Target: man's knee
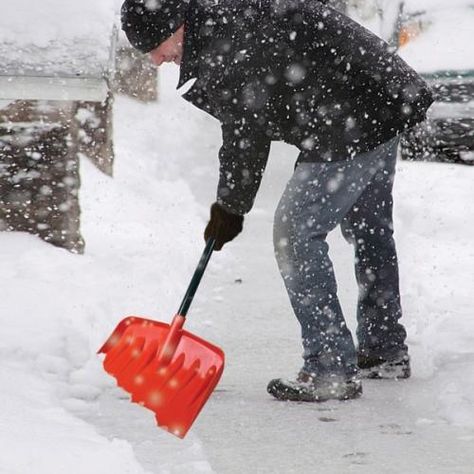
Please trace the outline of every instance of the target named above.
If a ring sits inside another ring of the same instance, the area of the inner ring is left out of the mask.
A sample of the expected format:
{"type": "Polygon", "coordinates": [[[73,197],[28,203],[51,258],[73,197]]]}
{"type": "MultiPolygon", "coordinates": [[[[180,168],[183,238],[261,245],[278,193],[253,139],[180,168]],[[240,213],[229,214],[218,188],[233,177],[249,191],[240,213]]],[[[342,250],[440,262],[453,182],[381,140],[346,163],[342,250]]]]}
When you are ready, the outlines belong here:
{"type": "Polygon", "coordinates": [[[380,245],[392,239],[393,235],[393,226],[391,220],[380,218],[376,215],[372,215],[370,219],[364,219],[364,218],[355,220],[350,218],[345,218],[341,223],[341,232],[346,241],[352,244],[365,243],[368,245],[380,245]]]}

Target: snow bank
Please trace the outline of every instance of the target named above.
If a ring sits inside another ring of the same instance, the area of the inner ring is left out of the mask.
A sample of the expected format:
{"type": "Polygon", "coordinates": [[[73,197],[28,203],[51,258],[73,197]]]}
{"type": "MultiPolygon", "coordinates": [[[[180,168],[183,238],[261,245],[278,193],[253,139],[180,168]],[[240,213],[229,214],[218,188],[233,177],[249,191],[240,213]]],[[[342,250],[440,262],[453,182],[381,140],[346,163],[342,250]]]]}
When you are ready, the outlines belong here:
{"type": "MultiPolygon", "coordinates": [[[[180,131],[164,140],[160,134],[169,121],[164,104],[143,105],[119,98],[116,113],[116,166],[113,180],[102,174],[85,159],[81,165],[81,196],[83,231],[86,241],[86,255],[78,256],[46,244],[35,237],[20,233],[0,233],[0,286],[4,289],[1,301],[0,323],[2,328],[0,374],[2,417],[0,424],[0,473],[17,474],[66,472],[70,474],[146,473],[137,459],[134,446],[112,430],[104,433],[85,421],[85,414],[103,393],[113,392],[114,380],[103,372],[97,350],[118,322],[127,315],[136,314],[166,321],[171,319],[179,304],[203,246],[202,235],[203,224],[202,211],[197,205],[187,183],[178,175],[177,162],[180,152],[176,145],[177,140],[192,154],[192,146],[179,136],[180,131]]],[[[163,466],[181,465],[182,472],[211,472],[194,437],[170,451],[160,440],[170,435],[156,428],[152,413],[135,405],[134,418],[143,417],[150,429],[148,441],[153,441],[152,451],[161,461],[152,472],[173,472],[163,466]]],[[[114,417],[127,434],[126,413],[133,405],[127,401],[122,412],[114,413],[114,417]]],[[[193,120],[183,116],[183,122],[193,120]]],[[[191,126],[189,137],[194,138],[191,126]]]]}
{"type": "Polygon", "coordinates": [[[401,259],[401,280],[403,288],[403,304],[415,376],[434,381],[440,415],[455,424],[474,427],[474,380],[473,376],[474,354],[474,321],[472,288],[474,261],[474,248],[471,240],[474,230],[473,187],[474,169],[465,166],[430,163],[405,163],[400,167],[396,182],[396,233],[401,259]]]}
{"type": "MultiPolygon", "coordinates": [[[[64,472],[82,474],[111,472],[133,474],[146,473],[137,462],[131,447],[127,442],[116,439],[108,440],[98,434],[93,427],[73,416],[61,407],[47,380],[42,379],[49,373],[50,377],[61,366],[66,366],[63,360],[51,358],[44,373],[30,360],[28,365],[18,351],[15,357],[4,357],[0,375],[2,415],[2,425],[7,429],[0,429],[0,443],[2,447],[2,453],[0,461],[0,472],[5,474],[48,473],[64,472]]],[[[30,339],[19,337],[25,345],[30,343],[30,339]]],[[[47,357],[41,356],[44,364],[47,357]]]]}

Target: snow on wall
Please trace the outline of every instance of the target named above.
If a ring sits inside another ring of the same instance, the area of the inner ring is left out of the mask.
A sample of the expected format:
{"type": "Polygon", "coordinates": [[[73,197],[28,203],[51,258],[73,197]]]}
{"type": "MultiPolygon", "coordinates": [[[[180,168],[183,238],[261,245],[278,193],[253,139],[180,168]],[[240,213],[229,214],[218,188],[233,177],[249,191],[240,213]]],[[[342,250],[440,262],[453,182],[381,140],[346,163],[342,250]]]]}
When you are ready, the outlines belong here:
{"type": "Polygon", "coordinates": [[[3,2],[0,20],[0,55],[2,59],[0,66],[0,74],[24,74],[35,75],[54,74],[85,75],[101,75],[108,63],[112,30],[119,2],[115,0],[90,0],[72,1],[50,0],[16,0],[12,2],[3,2]]]}

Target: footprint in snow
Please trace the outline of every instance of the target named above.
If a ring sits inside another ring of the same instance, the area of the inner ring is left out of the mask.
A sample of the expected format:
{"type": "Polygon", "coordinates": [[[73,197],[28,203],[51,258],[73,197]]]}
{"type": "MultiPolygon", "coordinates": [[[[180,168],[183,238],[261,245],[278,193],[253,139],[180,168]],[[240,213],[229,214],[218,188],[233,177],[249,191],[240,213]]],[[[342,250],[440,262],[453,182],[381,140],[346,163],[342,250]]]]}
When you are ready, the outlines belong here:
{"type": "Polygon", "coordinates": [[[363,465],[367,464],[367,459],[366,459],[369,454],[370,453],[362,452],[355,452],[351,453],[343,454],[343,458],[345,458],[351,462],[351,464],[363,465]]]}
{"type": "Polygon", "coordinates": [[[385,424],[379,425],[379,428],[381,428],[381,434],[386,434],[405,435],[409,435],[413,434],[413,431],[405,430],[401,425],[394,423],[388,423],[390,424],[385,424]]]}
{"type": "Polygon", "coordinates": [[[318,418],[320,420],[318,421],[325,422],[337,422],[338,420],[334,418],[329,417],[325,417],[323,416],[318,418]]]}

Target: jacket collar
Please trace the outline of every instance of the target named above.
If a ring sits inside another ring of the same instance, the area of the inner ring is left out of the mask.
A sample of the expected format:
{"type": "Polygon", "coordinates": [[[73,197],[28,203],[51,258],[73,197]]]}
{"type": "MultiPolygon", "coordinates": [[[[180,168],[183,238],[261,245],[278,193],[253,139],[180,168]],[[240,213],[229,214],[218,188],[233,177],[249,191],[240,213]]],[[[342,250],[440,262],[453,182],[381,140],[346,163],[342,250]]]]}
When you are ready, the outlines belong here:
{"type": "Polygon", "coordinates": [[[191,0],[185,16],[183,54],[180,66],[180,71],[179,80],[177,86],[177,90],[190,80],[198,77],[198,66],[200,46],[199,29],[200,29],[199,18],[200,18],[197,0],[191,0]]]}

